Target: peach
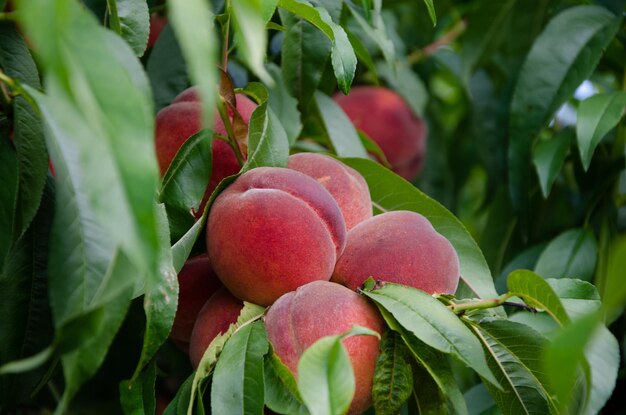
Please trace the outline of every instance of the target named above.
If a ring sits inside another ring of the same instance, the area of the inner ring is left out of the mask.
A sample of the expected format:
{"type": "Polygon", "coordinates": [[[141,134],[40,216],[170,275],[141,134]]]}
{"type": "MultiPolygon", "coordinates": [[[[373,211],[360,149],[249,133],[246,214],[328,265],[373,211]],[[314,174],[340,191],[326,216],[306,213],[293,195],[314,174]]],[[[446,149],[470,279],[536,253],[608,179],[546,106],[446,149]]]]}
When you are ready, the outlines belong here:
{"type": "Polygon", "coordinates": [[[152,13],[150,16],[150,25],[149,36],[147,42],[146,49],[149,49],[153,47],[155,43],[163,29],[168,22],[167,17],[159,15],[158,13],[152,13]]]}
{"type": "Polygon", "coordinates": [[[364,220],[372,217],[372,204],[369,189],[365,180],[357,171],[335,159],[329,156],[313,153],[299,153],[289,157],[288,167],[301,172],[315,179],[327,189],[336,200],[342,212],[348,230],[364,220]]]}
{"type": "MultiPolygon", "coordinates": [[[[202,127],[201,106],[196,88],[188,88],[177,96],[170,105],[160,110],[156,117],[155,138],[156,152],[161,174],[164,174],[182,144],[192,135],[198,132],[202,127]]],[[[210,194],[223,178],[237,173],[240,169],[239,164],[231,147],[224,140],[214,138],[212,154],[213,167],[210,181],[208,187],[210,194]]],[[[252,113],[256,107],[256,103],[245,96],[238,94],[236,97],[237,109],[244,121],[248,124],[252,113]]],[[[218,134],[226,135],[226,129],[220,115],[215,111],[213,130],[218,134]]],[[[232,112],[228,112],[232,122],[232,112]]]]}
{"type": "Polygon", "coordinates": [[[271,304],[282,295],[314,280],[329,280],[337,259],[341,254],[345,245],[346,226],[337,203],[326,189],[312,178],[295,170],[275,167],[260,167],[249,171],[242,175],[216,198],[209,214],[207,229],[207,248],[214,270],[223,283],[234,295],[242,300],[266,306],[271,304]]]}
{"type": "Polygon", "coordinates": [[[359,224],[348,233],[346,248],[337,263],[331,280],[355,290],[370,276],[377,280],[392,282],[414,287],[429,293],[445,293],[454,294],[460,277],[458,256],[452,244],[435,230],[429,221],[421,215],[411,211],[394,211],[378,215],[359,224]]]}
{"type": "Polygon", "coordinates": [[[193,328],[189,346],[189,356],[194,369],[197,368],[206,350],[215,337],[227,331],[230,325],[235,323],[244,305],[243,302],[234,297],[229,291],[222,287],[212,295],[209,299],[203,306],[199,313],[193,328]]]}
{"type": "Polygon", "coordinates": [[[427,127],[426,123],[414,113],[404,100],[396,92],[383,87],[361,86],[353,88],[347,96],[340,94],[335,95],[334,99],[352,121],[356,127],[364,132],[377,143],[396,173],[408,180],[413,180],[421,171],[423,159],[426,151],[427,127]]]}
{"type": "Polygon", "coordinates": [[[194,324],[200,310],[204,304],[211,296],[216,291],[223,285],[213,271],[207,254],[203,254],[188,260],[184,265],[178,275],[179,287],[178,307],[172,329],[170,334],[170,338],[179,342],[189,342],[194,324]]]}
{"type": "MultiPolygon", "coordinates": [[[[297,376],[297,366],[300,357],[309,346],[322,337],[344,333],[356,325],[364,326],[382,334],[384,326],[382,319],[376,308],[363,297],[341,285],[325,281],[315,281],[300,287],[294,292],[287,293],[281,297],[270,307],[265,318],[268,338],[276,354],[289,369],[297,376]]],[[[353,336],[341,340],[347,350],[355,375],[355,393],[348,413],[361,413],[371,405],[371,392],[376,362],[379,351],[379,340],[372,336],[353,336]]]]}

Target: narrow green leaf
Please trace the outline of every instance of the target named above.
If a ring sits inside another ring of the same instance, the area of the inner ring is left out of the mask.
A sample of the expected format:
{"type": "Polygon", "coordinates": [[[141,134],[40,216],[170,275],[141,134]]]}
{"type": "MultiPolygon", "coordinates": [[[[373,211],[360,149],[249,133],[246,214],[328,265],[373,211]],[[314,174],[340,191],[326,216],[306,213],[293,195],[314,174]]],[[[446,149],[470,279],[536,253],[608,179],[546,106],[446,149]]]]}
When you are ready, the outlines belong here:
{"type": "Polygon", "coordinates": [[[591,159],[597,146],[605,135],[617,125],[624,114],[626,107],[626,92],[620,91],[615,91],[607,93],[598,94],[586,99],[580,103],[577,114],[577,123],[576,128],[579,150],[584,169],[587,170],[591,162],[591,159]]]}
{"type": "Polygon", "coordinates": [[[150,30],[150,20],[148,4],[145,0],[110,0],[112,4],[116,5],[120,28],[120,34],[129,45],[137,56],[142,56],[146,48],[150,30]]]}
{"type": "Polygon", "coordinates": [[[608,257],[608,264],[606,272],[604,289],[602,293],[603,303],[604,309],[610,312],[622,306],[626,300],[626,284],[623,283],[623,273],[626,268],[626,238],[616,239],[611,245],[608,257]]]}
{"type": "Polygon", "coordinates": [[[383,19],[380,14],[380,3],[377,7],[377,9],[373,10],[372,17],[370,22],[365,18],[353,7],[346,2],[352,15],[359,26],[360,30],[376,43],[379,49],[383,55],[387,63],[390,64],[396,60],[395,51],[395,47],[386,30],[383,19]]]}
{"type": "Polygon", "coordinates": [[[497,296],[489,268],[481,252],[476,243],[460,221],[450,212],[436,201],[430,198],[406,181],[402,179],[379,164],[369,160],[357,158],[344,158],[343,162],[354,168],[362,174],[367,182],[370,190],[372,200],[376,211],[410,210],[424,215],[432,224],[436,230],[448,239],[454,247],[459,257],[461,278],[477,297],[488,298],[497,296]]]}
{"type": "Polygon", "coordinates": [[[287,415],[306,415],[309,413],[302,401],[295,378],[289,369],[285,366],[277,355],[273,351],[265,356],[264,376],[265,394],[265,405],[275,413],[287,415]]]}
{"type": "Polygon", "coordinates": [[[120,400],[123,410],[126,415],[137,414],[135,415],[154,414],[156,402],[155,395],[156,369],[156,362],[152,362],[141,374],[138,378],[133,381],[126,380],[121,382],[119,388],[120,396],[120,400]]]}
{"type": "Polygon", "coordinates": [[[288,91],[286,85],[281,76],[280,68],[270,63],[268,70],[274,81],[274,85],[268,88],[269,96],[268,102],[271,109],[284,127],[290,147],[296,141],[302,129],[302,123],[300,119],[300,113],[297,108],[298,102],[288,91]]]}
{"type": "Polygon", "coordinates": [[[372,77],[375,84],[379,84],[378,75],[378,71],[375,64],[373,59],[370,53],[366,47],[360,39],[346,28],[344,29],[359,61],[366,66],[367,70],[369,71],[368,76],[372,77]]]}
{"type": "Polygon", "coordinates": [[[433,26],[436,26],[437,22],[436,12],[434,7],[433,0],[424,0],[424,2],[427,8],[430,17],[433,23],[433,26]]]}
{"type": "Polygon", "coordinates": [[[504,390],[497,390],[487,383],[486,386],[503,414],[544,414],[557,413],[557,407],[552,397],[541,363],[537,358],[543,351],[548,343],[544,336],[525,325],[504,320],[496,320],[477,323],[470,323],[470,327],[481,341],[487,353],[489,366],[502,386],[504,390]]]}
{"type": "Polygon", "coordinates": [[[302,0],[278,0],[278,6],[306,20],[314,25],[324,33],[332,43],[331,52],[331,59],[334,71],[340,90],[346,95],[349,91],[356,71],[357,59],[346,33],[341,26],[333,22],[326,9],[319,7],[314,7],[302,0]]]}
{"type": "Polygon", "coordinates": [[[345,413],[349,407],[355,392],[355,382],[353,369],[347,352],[341,340],[344,338],[356,335],[377,335],[379,334],[363,327],[356,326],[342,335],[323,337],[311,345],[301,356],[298,363],[298,386],[303,400],[312,415],[332,415],[345,413]]]}
{"type": "Polygon", "coordinates": [[[456,315],[440,302],[428,294],[414,288],[391,283],[386,283],[382,288],[362,291],[364,295],[376,302],[379,306],[391,314],[399,324],[429,346],[444,353],[450,354],[457,359],[473,369],[480,375],[498,388],[498,382],[487,365],[484,353],[478,340],[466,326],[460,321],[456,315]]]}
{"type": "Polygon", "coordinates": [[[211,388],[211,413],[235,414],[259,414],[263,412],[264,398],[264,357],[268,350],[269,344],[263,322],[257,321],[250,324],[240,327],[227,341],[216,365],[211,388]]]}
{"type": "Polygon", "coordinates": [[[171,402],[168,405],[162,415],[185,415],[187,412],[188,403],[190,402],[192,386],[194,377],[194,373],[192,373],[183,383],[179,388],[171,402]]]}
{"type": "Polygon", "coordinates": [[[592,231],[583,229],[571,229],[562,233],[550,242],[541,254],[535,267],[535,272],[545,278],[562,278],[566,277],[583,279],[588,281],[592,279],[595,269],[597,254],[596,242],[592,231]]]}
{"type": "Polygon", "coordinates": [[[267,46],[267,32],[265,29],[265,25],[268,20],[267,15],[271,16],[273,12],[271,5],[275,8],[278,0],[273,0],[272,2],[255,0],[240,0],[228,3],[231,7],[230,14],[233,19],[234,33],[234,37],[239,54],[242,59],[255,74],[264,82],[270,84],[272,83],[272,79],[265,67],[265,58],[267,46]]]}
{"type": "Polygon", "coordinates": [[[539,181],[544,198],[548,198],[552,186],[562,168],[568,152],[570,145],[574,138],[574,129],[563,129],[547,140],[537,141],[533,147],[532,152],[533,163],[539,177],[539,181]]]}
{"type": "Polygon", "coordinates": [[[530,184],[528,169],[530,163],[532,143],[544,125],[560,105],[571,96],[579,84],[589,77],[595,68],[605,48],[618,30],[621,19],[602,7],[587,5],[568,8],[560,13],[549,22],[546,28],[535,41],[521,69],[512,98],[509,131],[509,182],[511,195],[515,208],[523,207],[530,184]]]}
{"type": "Polygon", "coordinates": [[[374,406],[376,413],[381,415],[390,414],[397,414],[402,406],[409,398],[413,390],[413,381],[412,368],[408,361],[408,350],[401,338],[397,333],[390,331],[386,331],[382,338],[381,345],[381,353],[377,360],[373,384],[372,394],[374,406]]]}
{"type": "Polygon", "coordinates": [[[321,117],[322,123],[327,133],[336,154],[341,157],[357,157],[366,158],[367,154],[362,144],[355,127],[347,116],[334,100],[318,90],[315,94],[316,104],[321,117]]]}
{"type": "Polygon", "coordinates": [[[550,286],[543,278],[531,271],[525,270],[517,270],[508,275],[507,285],[510,292],[516,296],[522,298],[529,306],[545,310],[549,314],[553,317],[556,322],[563,326],[569,323],[570,319],[565,309],[558,296],[550,286]]]}

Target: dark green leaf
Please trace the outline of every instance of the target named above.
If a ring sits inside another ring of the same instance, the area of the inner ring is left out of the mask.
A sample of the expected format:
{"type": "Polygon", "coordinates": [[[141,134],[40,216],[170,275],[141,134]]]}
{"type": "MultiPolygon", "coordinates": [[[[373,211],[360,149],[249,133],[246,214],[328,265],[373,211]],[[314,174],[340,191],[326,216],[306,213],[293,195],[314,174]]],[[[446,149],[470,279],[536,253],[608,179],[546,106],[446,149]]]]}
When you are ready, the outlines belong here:
{"type": "Polygon", "coordinates": [[[620,91],[615,91],[610,93],[598,94],[593,96],[581,102],[578,109],[577,118],[577,137],[580,154],[584,169],[587,170],[591,162],[591,159],[597,146],[605,135],[617,125],[624,114],[626,106],[626,92],[620,91]]]}
{"type": "Polygon", "coordinates": [[[540,362],[537,358],[546,347],[547,341],[542,335],[525,325],[504,320],[483,322],[478,324],[470,323],[470,326],[482,343],[487,352],[489,366],[502,386],[502,391],[496,389],[487,383],[486,385],[503,414],[543,414],[556,413],[557,408],[546,380],[540,362]]]}
{"type": "Polygon", "coordinates": [[[34,61],[23,38],[12,23],[8,22],[0,22],[0,66],[6,74],[10,77],[34,88],[41,88],[38,70],[34,61]]]}
{"type": "Polygon", "coordinates": [[[154,362],[148,365],[138,378],[133,381],[122,381],[119,387],[121,404],[125,414],[129,415],[132,414],[141,415],[146,414],[150,415],[155,413],[155,399],[156,363],[154,362]]]}
{"type": "Polygon", "coordinates": [[[280,69],[275,65],[269,65],[268,70],[274,81],[274,85],[268,89],[269,95],[269,106],[284,127],[289,144],[292,145],[297,139],[302,129],[302,124],[300,118],[300,113],[297,108],[298,101],[290,95],[280,73],[280,69]]]}
{"type": "Polygon", "coordinates": [[[551,241],[540,256],[535,267],[535,272],[545,278],[561,278],[568,277],[577,278],[589,281],[593,276],[595,269],[597,255],[596,242],[592,231],[583,229],[571,229],[564,232],[551,241]]]}
{"type": "Polygon", "coordinates": [[[194,376],[193,372],[183,383],[179,388],[175,396],[169,404],[163,413],[163,415],[183,415],[187,414],[187,410],[189,402],[190,402],[192,386],[194,376]]]}
{"type": "Polygon", "coordinates": [[[555,321],[561,325],[565,325],[569,323],[570,319],[564,307],[556,293],[544,279],[531,271],[525,270],[518,270],[511,273],[507,280],[507,284],[509,291],[518,297],[522,298],[529,306],[544,310],[553,317],[555,321]]]}
{"type": "Polygon", "coordinates": [[[241,326],[227,341],[216,365],[211,388],[211,413],[236,414],[259,414],[263,412],[264,394],[264,357],[268,350],[269,345],[263,322],[257,321],[250,324],[241,326]]]}
{"type": "Polygon", "coordinates": [[[380,348],[381,352],[377,360],[373,383],[372,396],[376,413],[381,415],[388,414],[392,415],[397,414],[402,406],[409,398],[413,390],[413,380],[412,369],[408,359],[409,354],[407,347],[398,334],[389,330],[383,335],[380,348]]]}
{"type": "MultiPolygon", "coordinates": [[[[148,4],[145,0],[112,0],[110,3],[116,5],[117,11],[116,16],[119,20],[119,32],[117,27],[111,27],[118,32],[131,47],[137,56],[143,55],[147,45],[150,29],[150,20],[148,4]]],[[[113,20],[114,14],[110,13],[111,26],[113,26],[113,20]]]]}
{"type": "Polygon", "coordinates": [[[322,123],[327,133],[336,154],[341,157],[357,157],[366,158],[367,154],[364,148],[353,124],[336,102],[318,90],[315,94],[316,103],[321,117],[322,123]]]}
{"type": "Polygon", "coordinates": [[[451,355],[473,369],[484,378],[497,387],[498,383],[488,367],[480,343],[472,333],[457,317],[452,311],[430,295],[414,288],[391,283],[386,283],[382,288],[362,291],[364,295],[375,301],[379,307],[385,309],[405,329],[432,348],[451,355]]]}
{"type": "Polygon", "coordinates": [[[278,1],[278,0],[267,1],[243,0],[227,3],[231,6],[230,14],[233,19],[234,37],[237,47],[239,55],[248,66],[263,82],[271,84],[272,79],[265,67],[264,62],[266,54],[267,44],[267,32],[265,29],[265,25],[268,20],[267,15],[271,17],[278,1]]]}
{"type": "Polygon", "coordinates": [[[286,415],[305,415],[309,412],[304,405],[300,396],[295,378],[291,372],[280,360],[281,359],[272,352],[265,356],[264,374],[265,396],[265,405],[274,412],[286,415]]]}
{"type": "Polygon", "coordinates": [[[349,92],[356,70],[357,58],[345,32],[342,27],[333,22],[326,9],[319,7],[314,7],[307,3],[297,0],[278,0],[278,6],[306,20],[314,25],[326,35],[331,42],[331,60],[334,71],[340,90],[346,94],[349,92]]]}
{"type": "Polygon", "coordinates": [[[530,183],[528,172],[533,141],[555,110],[570,97],[581,82],[589,77],[595,68],[604,50],[617,31],[621,19],[600,6],[576,6],[564,10],[551,20],[544,31],[535,41],[521,69],[512,99],[509,132],[510,136],[509,155],[509,186],[514,205],[518,208],[523,206],[530,183]]]}
{"type": "Polygon", "coordinates": [[[375,210],[379,211],[409,210],[422,214],[431,222],[435,229],[449,240],[454,247],[459,257],[461,278],[478,297],[488,298],[497,296],[489,269],[481,252],[476,243],[460,221],[451,213],[436,201],[430,198],[413,186],[379,164],[369,160],[357,158],[342,159],[342,161],[360,172],[364,177],[368,184],[375,210]]]}
{"type": "Polygon", "coordinates": [[[175,97],[179,93],[187,87],[189,83],[187,73],[187,67],[179,45],[175,37],[172,27],[168,24],[163,29],[153,47],[146,65],[146,70],[153,91],[155,104],[155,109],[159,110],[170,104],[175,97]]]}
{"type": "Polygon", "coordinates": [[[0,137],[0,175],[3,179],[3,184],[0,188],[0,228],[4,230],[0,235],[0,266],[3,265],[12,245],[12,232],[14,224],[14,219],[16,215],[16,208],[19,185],[19,175],[17,155],[8,138],[0,137]]]}
{"type": "Polygon", "coordinates": [[[574,129],[563,129],[549,139],[536,142],[533,148],[532,153],[533,163],[536,169],[544,198],[548,198],[552,186],[562,168],[568,152],[570,145],[574,138],[574,129]]]}
{"type": "Polygon", "coordinates": [[[469,415],[500,415],[501,413],[495,404],[494,400],[489,393],[486,387],[483,383],[478,383],[464,393],[464,397],[470,410],[469,415]]]}

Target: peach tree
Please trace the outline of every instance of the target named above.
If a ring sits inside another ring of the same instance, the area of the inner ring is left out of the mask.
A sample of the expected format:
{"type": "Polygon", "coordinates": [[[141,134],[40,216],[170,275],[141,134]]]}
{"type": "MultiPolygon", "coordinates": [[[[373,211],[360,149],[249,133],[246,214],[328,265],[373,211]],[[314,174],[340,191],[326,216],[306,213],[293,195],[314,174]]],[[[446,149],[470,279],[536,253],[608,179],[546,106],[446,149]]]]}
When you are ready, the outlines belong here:
{"type": "Polygon", "coordinates": [[[0,0],[0,413],[253,414],[419,414],[571,414],[618,413],[623,371],[626,247],[626,41],[624,0],[354,0],[0,0]],[[220,288],[178,285],[180,277],[210,256],[223,283],[245,275],[236,297],[203,314],[200,293],[220,288]],[[327,176],[310,178],[327,161],[290,165],[292,154],[326,153],[360,189],[344,197],[322,189],[327,176]],[[245,178],[290,167],[295,185],[266,185],[282,193],[262,208],[247,209],[245,178]],[[321,268],[314,278],[326,281],[290,286],[278,294],[253,282],[266,266],[285,281],[307,263],[321,268]],[[387,215],[419,215],[429,236],[424,241],[400,236],[411,227],[408,219],[371,237],[355,222],[376,220],[376,230],[387,215]],[[197,313],[208,325],[227,315],[205,344],[188,345],[197,313]],[[453,284],[415,287],[411,281],[415,266],[429,283],[452,272],[453,284]],[[343,209],[367,193],[357,220],[343,209]],[[396,244],[388,251],[361,245],[386,238],[396,244]],[[275,229],[292,229],[281,243],[267,242],[275,229]],[[323,244],[304,226],[319,220],[323,244]],[[455,254],[445,266],[433,259],[443,251],[455,254]],[[283,220],[261,229],[262,214],[283,220]],[[405,266],[397,277],[384,275],[385,267],[405,266]],[[340,257],[351,233],[357,247],[340,257]],[[352,280],[335,292],[328,280],[352,280]],[[269,243],[278,250],[251,258],[269,243]],[[323,331],[346,320],[339,333],[323,331]],[[322,191],[324,202],[308,201],[322,191]]]}

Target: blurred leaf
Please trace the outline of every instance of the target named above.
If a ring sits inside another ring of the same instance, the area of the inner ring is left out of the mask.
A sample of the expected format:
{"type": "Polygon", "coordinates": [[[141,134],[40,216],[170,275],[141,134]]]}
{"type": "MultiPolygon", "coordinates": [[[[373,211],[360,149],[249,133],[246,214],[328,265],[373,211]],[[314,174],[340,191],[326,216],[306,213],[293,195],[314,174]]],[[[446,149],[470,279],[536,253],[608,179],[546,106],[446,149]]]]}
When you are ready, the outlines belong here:
{"type": "Polygon", "coordinates": [[[186,88],[189,84],[187,73],[187,66],[179,45],[176,39],[171,25],[167,24],[162,31],[154,44],[146,65],[146,71],[149,78],[154,97],[155,107],[157,111],[170,104],[177,94],[186,88]]]}
{"type": "Polygon", "coordinates": [[[146,48],[150,30],[150,20],[148,4],[145,0],[109,0],[109,26],[127,42],[137,56],[142,56],[146,48]]]}
{"type": "Polygon", "coordinates": [[[436,12],[434,7],[433,0],[423,0],[428,10],[429,15],[433,23],[433,26],[436,26],[437,22],[436,12]]]}
{"type": "Polygon", "coordinates": [[[622,306],[626,300],[626,285],[623,280],[624,272],[626,268],[626,238],[622,237],[611,244],[608,256],[608,264],[605,279],[604,289],[602,295],[604,309],[609,312],[622,306]]]}
{"type": "Polygon", "coordinates": [[[288,368],[283,364],[275,353],[271,351],[265,358],[264,374],[265,396],[265,405],[275,413],[287,415],[305,415],[309,413],[302,401],[294,376],[288,368]]]}
{"type": "Polygon", "coordinates": [[[134,381],[122,381],[119,386],[120,400],[124,413],[128,415],[133,414],[139,415],[144,414],[150,415],[155,413],[155,407],[156,403],[155,392],[156,373],[157,371],[156,362],[151,362],[146,368],[134,381]]]}
{"type": "Polygon", "coordinates": [[[486,386],[503,414],[547,414],[557,413],[557,408],[552,396],[540,363],[537,357],[545,348],[548,342],[542,335],[525,325],[504,320],[495,320],[478,323],[470,323],[470,326],[482,343],[487,352],[489,367],[503,387],[502,391],[498,390],[487,383],[486,386]]]}
{"type": "Polygon", "coordinates": [[[347,352],[341,339],[357,335],[378,335],[378,333],[364,327],[354,326],[351,330],[341,335],[322,337],[305,350],[299,359],[297,371],[298,375],[298,387],[303,400],[312,415],[327,415],[342,414],[346,412],[353,398],[355,391],[355,382],[353,369],[347,352]]]}
{"type": "Polygon", "coordinates": [[[500,415],[501,413],[497,407],[492,397],[483,383],[478,383],[464,393],[464,397],[470,410],[469,415],[500,415]]]}
{"type": "Polygon", "coordinates": [[[511,110],[509,130],[510,138],[509,153],[509,182],[511,195],[515,208],[524,210],[525,202],[530,184],[530,179],[527,172],[531,156],[531,148],[533,141],[543,126],[558,107],[573,94],[578,85],[592,74],[605,48],[618,30],[621,19],[602,7],[585,5],[568,8],[560,13],[550,21],[545,29],[535,41],[520,71],[511,103],[511,110]]]}
{"type": "Polygon", "coordinates": [[[336,154],[341,157],[357,157],[366,158],[367,154],[363,146],[356,130],[351,121],[335,101],[318,90],[315,94],[316,103],[324,127],[336,154]]]}
{"type": "Polygon", "coordinates": [[[489,269],[481,252],[476,243],[460,221],[451,213],[436,201],[430,198],[406,181],[385,168],[379,164],[369,160],[358,158],[347,158],[341,160],[358,171],[363,175],[368,184],[375,211],[410,210],[424,215],[432,224],[436,230],[449,240],[454,247],[459,257],[461,278],[474,293],[477,297],[488,298],[497,296],[489,269]]]}
{"type": "Polygon", "coordinates": [[[570,145],[574,138],[575,133],[573,129],[566,128],[560,131],[549,139],[536,142],[532,150],[533,163],[536,169],[544,198],[548,198],[552,186],[562,168],[568,152],[570,145]]]}
{"type": "Polygon", "coordinates": [[[167,213],[172,239],[176,241],[192,227],[194,222],[194,216],[193,212],[197,212],[204,195],[211,176],[212,164],[212,132],[208,130],[202,130],[185,141],[176,154],[163,178],[159,195],[159,201],[164,204],[167,213]]]}
{"type": "Polygon", "coordinates": [[[319,7],[314,7],[304,1],[298,0],[278,0],[278,6],[306,20],[314,25],[326,35],[331,42],[331,60],[337,82],[340,89],[344,94],[348,94],[356,71],[357,59],[353,49],[343,28],[337,24],[333,22],[326,9],[319,7]]]}
{"type": "Polygon", "coordinates": [[[16,215],[16,206],[19,188],[19,175],[17,155],[8,138],[0,137],[0,175],[3,179],[3,184],[0,188],[0,228],[4,230],[0,235],[0,267],[4,264],[12,245],[12,236],[14,224],[14,219],[16,215]]]}
{"type": "Polygon", "coordinates": [[[215,104],[216,86],[219,82],[215,67],[217,62],[217,50],[215,34],[213,30],[213,18],[207,0],[187,0],[183,2],[176,0],[167,0],[168,15],[187,65],[190,77],[198,90],[202,101],[204,128],[212,129],[215,104]]]}
{"type": "Polygon", "coordinates": [[[414,288],[386,282],[382,288],[362,291],[364,295],[376,302],[379,306],[389,312],[399,324],[429,346],[442,352],[450,354],[457,359],[473,369],[484,378],[498,387],[498,382],[494,377],[487,365],[483,351],[479,342],[469,329],[463,324],[453,312],[432,296],[414,288]]]}
{"type": "Polygon", "coordinates": [[[380,5],[373,11],[373,15],[371,20],[371,24],[353,7],[348,3],[346,3],[355,21],[358,23],[360,30],[376,43],[383,55],[387,63],[390,64],[395,61],[395,48],[385,29],[383,20],[380,15],[380,5]]]}
{"type": "Polygon", "coordinates": [[[289,144],[292,145],[297,139],[302,129],[302,123],[300,119],[300,113],[297,107],[298,101],[289,93],[280,73],[280,68],[270,63],[268,70],[274,81],[274,85],[268,88],[269,96],[269,106],[280,121],[285,130],[289,144]]]}
{"type": "Polygon", "coordinates": [[[368,76],[370,76],[374,79],[374,83],[378,85],[378,72],[376,66],[372,57],[370,53],[366,47],[361,40],[346,28],[344,28],[345,31],[357,57],[359,62],[366,66],[366,67],[369,72],[368,76]]]}
{"type": "Polygon", "coordinates": [[[387,82],[407,103],[417,116],[424,117],[425,108],[429,98],[428,91],[419,77],[405,61],[397,61],[392,64],[379,63],[378,67],[379,73],[387,82]]]}
{"type": "Polygon", "coordinates": [[[389,414],[397,414],[402,406],[409,398],[413,390],[413,379],[412,368],[408,361],[408,350],[398,333],[387,330],[383,335],[380,347],[381,351],[376,363],[372,392],[373,401],[376,414],[384,415],[389,414]]]}
{"type": "Polygon", "coordinates": [[[240,0],[228,3],[231,9],[230,14],[233,19],[234,37],[238,52],[241,58],[258,77],[264,82],[270,84],[272,83],[272,79],[265,67],[264,62],[266,54],[267,44],[267,32],[265,29],[265,25],[268,20],[267,16],[271,17],[278,1],[279,0],[266,0],[262,1],[256,0],[240,0]]]}
{"type": "Polygon", "coordinates": [[[558,296],[550,286],[543,278],[531,271],[525,270],[518,270],[513,272],[508,276],[507,283],[509,291],[518,297],[522,298],[525,303],[532,307],[544,310],[553,317],[556,322],[563,326],[570,322],[568,315],[558,296]]]}
{"type": "Polygon", "coordinates": [[[284,23],[288,29],[283,34],[281,57],[281,69],[282,77],[291,94],[296,98],[302,109],[307,107],[320,82],[326,63],[331,51],[331,44],[324,34],[309,23],[303,20],[299,20],[292,24],[284,23]]]}
{"type": "Polygon", "coordinates": [[[594,152],[597,146],[605,135],[617,125],[624,114],[626,107],[626,92],[620,91],[616,91],[608,93],[598,94],[586,99],[580,103],[577,114],[577,125],[576,125],[579,150],[584,169],[588,169],[594,152]]]}
{"type": "Polygon", "coordinates": [[[564,232],[551,241],[540,256],[535,267],[535,272],[545,278],[557,278],[572,277],[582,279],[588,281],[592,279],[595,269],[597,254],[595,238],[592,231],[583,229],[571,229],[564,232]]]}
{"type": "Polygon", "coordinates": [[[584,413],[590,415],[599,413],[613,393],[615,388],[620,366],[620,350],[618,342],[612,333],[605,327],[601,326],[594,334],[591,338],[585,349],[585,357],[588,361],[591,372],[591,389],[589,398],[584,413]]]}
{"type": "Polygon", "coordinates": [[[258,414],[263,412],[264,396],[264,357],[268,350],[269,345],[263,322],[257,321],[251,324],[240,326],[227,341],[216,365],[211,388],[211,413],[233,414],[237,413],[246,414],[258,414]]]}

